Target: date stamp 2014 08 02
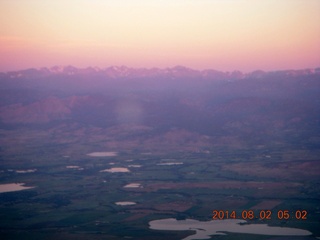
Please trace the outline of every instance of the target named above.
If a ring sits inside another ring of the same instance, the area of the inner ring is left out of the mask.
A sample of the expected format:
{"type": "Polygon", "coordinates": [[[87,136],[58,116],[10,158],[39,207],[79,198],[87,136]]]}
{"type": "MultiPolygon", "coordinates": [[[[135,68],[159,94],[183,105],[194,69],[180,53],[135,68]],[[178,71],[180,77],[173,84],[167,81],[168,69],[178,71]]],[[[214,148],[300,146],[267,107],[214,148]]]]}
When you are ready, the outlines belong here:
{"type": "Polygon", "coordinates": [[[269,220],[273,219],[284,220],[294,219],[299,220],[306,220],[308,212],[305,210],[298,210],[294,211],[284,210],[279,210],[274,212],[270,210],[261,210],[257,211],[249,210],[243,210],[240,212],[238,212],[234,210],[213,210],[212,213],[212,218],[213,220],[234,219],[253,220],[254,219],[269,220]]]}

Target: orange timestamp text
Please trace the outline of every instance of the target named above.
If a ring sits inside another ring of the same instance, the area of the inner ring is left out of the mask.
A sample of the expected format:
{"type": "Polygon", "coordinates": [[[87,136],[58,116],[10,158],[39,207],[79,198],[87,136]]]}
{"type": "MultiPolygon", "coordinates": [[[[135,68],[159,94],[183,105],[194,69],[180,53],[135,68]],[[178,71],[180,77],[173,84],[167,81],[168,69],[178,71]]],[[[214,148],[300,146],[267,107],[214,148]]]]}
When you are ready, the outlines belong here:
{"type": "Polygon", "coordinates": [[[257,211],[251,210],[243,210],[240,212],[238,212],[234,210],[213,210],[212,213],[213,214],[212,218],[213,220],[234,219],[252,220],[254,219],[269,220],[273,219],[286,220],[292,219],[301,220],[306,220],[308,214],[307,210],[298,210],[294,211],[284,210],[280,210],[272,212],[271,210],[261,210],[257,211]]]}

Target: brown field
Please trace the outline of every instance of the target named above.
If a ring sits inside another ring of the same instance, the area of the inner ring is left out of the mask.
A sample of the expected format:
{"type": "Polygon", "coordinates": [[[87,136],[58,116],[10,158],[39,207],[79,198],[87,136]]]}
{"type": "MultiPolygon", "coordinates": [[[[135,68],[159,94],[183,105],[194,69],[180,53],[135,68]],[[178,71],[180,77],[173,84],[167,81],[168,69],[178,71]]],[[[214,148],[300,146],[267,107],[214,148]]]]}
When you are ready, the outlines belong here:
{"type": "Polygon", "coordinates": [[[248,167],[248,163],[240,163],[226,164],[222,166],[222,170],[226,170],[235,172],[242,175],[246,175],[258,177],[270,178],[288,180],[297,180],[310,179],[314,178],[315,179],[319,178],[320,166],[319,161],[302,161],[300,162],[286,162],[272,163],[264,164],[257,162],[250,163],[250,167],[248,167]]]}
{"type": "Polygon", "coordinates": [[[156,205],[155,208],[156,210],[163,211],[171,211],[182,212],[186,211],[191,208],[193,204],[190,202],[168,202],[170,203],[165,203],[156,205]]]}
{"type": "Polygon", "coordinates": [[[263,201],[259,203],[252,207],[250,208],[256,210],[261,210],[266,209],[270,210],[282,203],[282,201],[276,200],[266,200],[264,201],[263,201]]]}
{"type": "Polygon", "coordinates": [[[246,182],[234,181],[222,181],[220,182],[212,182],[188,183],[190,182],[174,183],[167,182],[159,183],[155,183],[147,185],[142,189],[138,190],[147,191],[156,191],[160,189],[174,189],[193,188],[228,189],[254,189],[265,190],[267,189],[278,190],[290,188],[295,188],[302,185],[298,183],[282,182],[260,182],[250,181],[246,182]]]}

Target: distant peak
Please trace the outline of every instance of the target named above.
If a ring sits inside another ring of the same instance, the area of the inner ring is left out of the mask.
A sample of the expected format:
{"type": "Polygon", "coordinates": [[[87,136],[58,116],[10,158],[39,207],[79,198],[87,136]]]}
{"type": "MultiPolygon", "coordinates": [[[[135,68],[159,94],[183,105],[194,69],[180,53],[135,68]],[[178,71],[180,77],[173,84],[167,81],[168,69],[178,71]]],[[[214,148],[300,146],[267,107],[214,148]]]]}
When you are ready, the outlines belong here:
{"type": "Polygon", "coordinates": [[[50,68],[51,73],[52,72],[61,73],[68,72],[77,71],[77,68],[73,66],[69,65],[65,66],[61,65],[57,65],[50,68]]]}
{"type": "Polygon", "coordinates": [[[172,68],[174,70],[190,70],[190,69],[184,66],[180,65],[177,65],[172,68]]]}

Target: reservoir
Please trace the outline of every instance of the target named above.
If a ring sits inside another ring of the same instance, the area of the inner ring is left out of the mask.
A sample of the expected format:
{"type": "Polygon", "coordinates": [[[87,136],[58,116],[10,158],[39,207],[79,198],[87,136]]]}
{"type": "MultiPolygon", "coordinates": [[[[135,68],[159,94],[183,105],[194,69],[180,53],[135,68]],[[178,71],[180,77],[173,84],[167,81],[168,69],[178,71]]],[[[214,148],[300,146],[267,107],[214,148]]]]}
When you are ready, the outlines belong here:
{"type": "Polygon", "coordinates": [[[137,203],[133,202],[126,201],[124,202],[115,202],[116,205],[125,206],[130,205],[134,205],[137,203]]]}
{"type": "Polygon", "coordinates": [[[88,153],[87,156],[94,157],[113,157],[118,155],[117,152],[91,152],[93,153],[88,153]]]}
{"type": "Polygon", "coordinates": [[[18,191],[28,189],[35,188],[33,187],[28,187],[22,186],[25,184],[23,183],[11,183],[7,184],[0,184],[0,193],[9,192],[18,191]]]}
{"type": "Polygon", "coordinates": [[[305,236],[312,235],[312,233],[306,230],[296,228],[268,226],[267,224],[243,224],[247,222],[244,220],[237,219],[215,220],[203,222],[201,221],[190,219],[182,220],[178,220],[171,218],[167,219],[155,220],[149,222],[150,229],[157,230],[194,230],[196,233],[182,240],[209,239],[211,235],[225,235],[229,232],[230,233],[237,233],[256,234],[261,235],[284,236],[305,236]]]}
{"type": "Polygon", "coordinates": [[[129,172],[131,171],[127,168],[120,167],[116,167],[114,168],[106,169],[99,171],[102,172],[118,173],[116,172],[124,173],[129,172]]]}

